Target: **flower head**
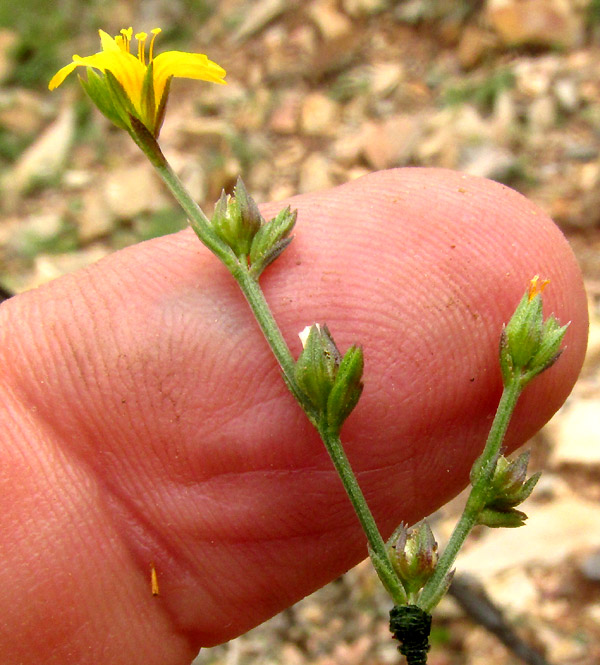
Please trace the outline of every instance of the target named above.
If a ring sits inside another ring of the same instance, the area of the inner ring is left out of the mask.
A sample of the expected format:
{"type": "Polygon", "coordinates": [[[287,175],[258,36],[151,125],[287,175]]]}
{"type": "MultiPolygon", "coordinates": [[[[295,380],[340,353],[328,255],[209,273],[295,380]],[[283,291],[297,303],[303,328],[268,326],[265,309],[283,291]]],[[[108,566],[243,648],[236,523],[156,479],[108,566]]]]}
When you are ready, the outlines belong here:
{"type": "Polygon", "coordinates": [[[169,51],[153,56],[154,40],[161,31],[158,27],[151,31],[152,35],[147,55],[146,50],[147,33],[137,33],[135,37],[138,43],[137,56],[130,52],[133,29],[121,29],[120,34],[113,38],[104,31],[99,31],[102,51],[87,57],[73,56],[73,62],[60,69],[49,82],[49,90],[55,89],[78,67],[88,67],[88,81],[81,81],[87,93],[98,107],[112,122],[127,130],[131,130],[130,115],[137,119],[157,138],[164,117],[170,82],[173,77],[196,79],[223,84],[226,71],[203,54],[169,51]],[[94,69],[103,73],[102,77],[95,74],[94,69]]]}
{"type": "Polygon", "coordinates": [[[556,362],[562,351],[560,347],[568,325],[561,327],[557,319],[552,315],[546,319],[543,318],[541,294],[549,280],[539,281],[539,277],[535,275],[510,320],[503,330],[500,342],[500,363],[504,385],[517,378],[523,387],[536,376],[556,362]]]}

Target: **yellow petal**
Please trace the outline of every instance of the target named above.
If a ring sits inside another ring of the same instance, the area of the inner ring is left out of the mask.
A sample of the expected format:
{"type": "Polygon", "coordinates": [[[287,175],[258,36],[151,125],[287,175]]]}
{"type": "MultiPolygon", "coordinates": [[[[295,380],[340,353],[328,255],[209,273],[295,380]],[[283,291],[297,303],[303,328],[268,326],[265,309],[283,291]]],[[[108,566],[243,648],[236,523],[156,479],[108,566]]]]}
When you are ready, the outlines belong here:
{"type": "Polygon", "coordinates": [[[108,34],[104,31],[100,29],[99,32],[102,47],[103,51],[113,51],[122,52],[118,45],[115,39],[108,34]]]}
{"type": "Polygon", "coordinates": [[[226,73],[224,69],[209,59],[206,55],[176,51],[169,51],[158,54],[153,60],[155,89],[155,99],[160,100],[167,78],[174,77],[194,79],[223,84],[226,73]]]}
{"type": "Polygon", "coordinates": [[[48,86],[49,90],[53,90],[62,84],[68,75],[78,66],[78,62],[72,62],[62,68],[54,75],[50,81],[48,86]]]}

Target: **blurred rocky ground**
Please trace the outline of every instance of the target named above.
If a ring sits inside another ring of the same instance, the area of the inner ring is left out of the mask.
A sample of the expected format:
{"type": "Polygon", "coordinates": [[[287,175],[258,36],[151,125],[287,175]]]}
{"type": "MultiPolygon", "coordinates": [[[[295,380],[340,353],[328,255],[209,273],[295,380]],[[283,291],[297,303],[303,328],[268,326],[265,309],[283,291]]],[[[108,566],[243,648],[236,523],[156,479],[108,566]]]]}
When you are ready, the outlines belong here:
{"type": "MultiPolygon", "coordinates": [[[[98,51],[97,27],[116,34],[121,27],[133,25],[136,31],[163,27],[156,48],[205,52],[229,71],[227,87],[175,81],[161,143],[174,168],[206,210],[240,173],[257,200],[277,199],[339,184],[374,170],[402,166],[443,166],[498,180],[524,193],[552,216],[567,235],[581,263],[589,296],[591,320],[590,347],[583,374],[567,404],[534,441],[534,466],[546,472],[529,506],[530,521],[526,529],[482,532],[470,545],[458,568],[485,578],[488,592],[504,609],[521,634],[557,665],[593,665],[600,659],[600,0],[143,0],[113,2],[58,0],[50,10],[43,0],[0,5],[0,285],[13,291],[27,290],[127,245],[184,228],[184,220],[131,140],[92,109],[73,80],[51,94],[45,87],[51,75],[75,53],[86,54],[98,51]]],[[[376,665],[399,662],[385,625],[388,605],[365,564],[237,641],[200,653],[198,664],[376,665]]],[[[447,599],[436,617],[431,665],[507,665],[518,660],[447,599]]],[[[436,517],[439,534],[446,536],[459,504],[455,501],[436,517]]]]}

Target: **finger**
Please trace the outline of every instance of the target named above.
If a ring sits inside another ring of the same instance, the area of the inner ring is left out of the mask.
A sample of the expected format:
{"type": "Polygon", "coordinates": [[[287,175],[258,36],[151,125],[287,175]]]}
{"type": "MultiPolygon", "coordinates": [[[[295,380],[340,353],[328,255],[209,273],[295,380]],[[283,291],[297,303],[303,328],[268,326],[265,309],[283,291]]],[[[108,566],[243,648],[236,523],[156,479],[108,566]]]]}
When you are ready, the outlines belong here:
{"type": "MultiPolygon", "coordinates": [[[[17,440],[21,462],[5,481],[9,488],[28,476],[28,512],[12,505],[12,511],[30,530],[21,537],[23,561],[40,558],[39,507],[74,495],[43,547],[44,579],[54,608],[73,603],[73,584],[105,599],[94,611],[107,614],[125,605],[148,663],[185,663],[194,647],[221,642],[251,627],[341,573],[365,555],[365,540],[321,443],[286,390],[264,340],[230,276],[190,233],[185,232],[124,250],[86,270],[3,304],[3,347],[10,390],[28,412],[30,435],[17,440]],[[48,465],[62,470],[55,483],[26,457],[32,445],[48,465]],[[57,552],[69,538],[78,544],[68,549],[70,585],[57,552]],[[162,595],[153,599],[149,589],[150,561],[156,566],[162,595]],[[152,654],[157,641],[163,645],[160,661],[152,654]],[[173,644],[172,659],[165,659],[164,644],[173,644]]],[[[584,358],[587,318],[580,273],[566,241],[547,217],[521,196],[501,185],[447,171],[408,169],[375,174],[336,189],[290,200],[299,211],[296,238],[265,275],[263,288],[293,352],[300,350],[297,332],[313,321],[326,321],[340,347],[362,342],[366,359],[364,397],[342,432],[346,449],[383,532],[387,533],[402,520],[413,523],[448,499],[465,485],[470,464],[481,450],[501,388],[497,359],[499,333],[535,273],[552,280],[543,300],[562,322],[572,321],[561,360],[527,389],[506,441],[512,450],[548,419],[569,393],[584,358]]],[[[26,625],[27,592],[33,580],[1,574],[9,627],[26,625]]],[[[94,644],[97,629],[91,623],[71,638],[80,646],[94,644]]],[[[114,663],[134,638],[113,634],[114,663]]],[[[31,639],[22,649],[45,646],[31,639]]],[[[263,208],[274,214],[284,203],[263,208]]]]}

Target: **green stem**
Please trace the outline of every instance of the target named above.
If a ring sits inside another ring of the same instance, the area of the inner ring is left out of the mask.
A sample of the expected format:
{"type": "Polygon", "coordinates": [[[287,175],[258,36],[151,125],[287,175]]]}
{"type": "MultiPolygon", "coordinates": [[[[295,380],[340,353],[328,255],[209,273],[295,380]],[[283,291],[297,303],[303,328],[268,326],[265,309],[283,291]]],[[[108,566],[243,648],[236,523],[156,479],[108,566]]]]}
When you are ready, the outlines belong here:
{"type": "Polygon", "coordinates": [[[386,546],[381,535],[344,450],[338,433],[330,431],[326,425],[318,424],[319,432],[336,470],[342,482],[369,543],[373,564],[382,581],[392,596],[395,604],[403,604],[407,602],[407,596],[392,567],[388,556],[386,546]]]}
{"type": "Polygon", "coordinates": [[[192,228],[202,243],[216,255],[232,273],[239,265],[239,261],[230,247],[224,243],[218,235],[213,230],[209,219],[196,202],[192,199],[164,156],[158,144],[145,127],[138,122],[135,126],[136,132],[130,133],[133,139],[145,154],[186,214],[192,228]]]}
{"type": "Polygon", "coordinates": [[[462,515],[454,530],[433,574],[424,587],[418,602],[419,607],[430,614],[447,590],[447,576],[464,542],[472,529],[476,525],[479,514],[484,507],[487,499],[489,485],[495,469],[495,465],[513,412],[522,390],[520,377],[517,377],[504,388],[488,437],[484,451],[480,459],[480,475],[474,482],[462,515]]]}
{"type": "Polygon", "coordinates": [[[316,426],[318,415],[313,407],[304,397],[302,391],[295,380],[295,361],[274,318],[256,277],[252,276],[245,264],[240,264],[231,272],[244,295],[270,347],[282,370],[287,385],[300,404],[310,421],[316,426]]]}
{"type": "Polygon", "coordinates": [[[384,542],[350,465],[337,432],[333,432],[319,419],[319,414],[304,395],[295,378],[295,362],[265,299],[257,278],[251,274],[245,257],[237,258],[233,252],[214,232],[209,220],[200,208],[191,198],[166,160],[154,138],[143,127],[136,126],[136,133],[131,135],[146,155],[187,215],[198,238],[225,264],[240,287],[267,341],[283,372],[287,385],[312,423],[318,430],[345,488],[368,540],[374,565],[380,577],[398,605],[406,602],[406,594],[391,565],[384,542]]]}

